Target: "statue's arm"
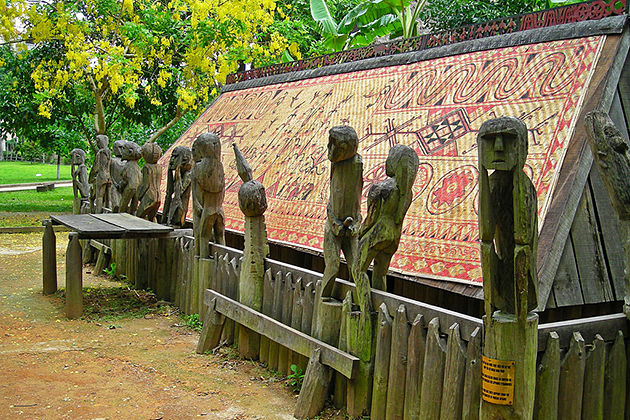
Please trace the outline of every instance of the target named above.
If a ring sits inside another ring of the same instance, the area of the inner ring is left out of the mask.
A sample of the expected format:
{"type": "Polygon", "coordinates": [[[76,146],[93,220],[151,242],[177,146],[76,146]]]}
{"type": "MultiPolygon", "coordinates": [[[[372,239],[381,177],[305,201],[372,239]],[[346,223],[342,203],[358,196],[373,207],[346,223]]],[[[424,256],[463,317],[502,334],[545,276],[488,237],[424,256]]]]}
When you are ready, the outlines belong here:
{"type": "Polygon", "coordinates": [[[355,178],[351,182],[356,186],[354,190],[354,200],[355,206],[353,210],[353,221],[348,228],[353,235],[357,235],[360,231],[361,223],[362,219],[361,212],[361,202],[363,187],[363,165],[362,160],[360,155],[356,155],[357,157],[353,173],[355,178]]]}
{"type": "MultiPolygon", "coordinates": [[[[370,229],[374,226],[377,220],[380,216],[382,206],[382,202],[379,197],[373,198],[372,194],[368,194],[367,213],[366,217],[361,226],[359,232],[359,238],[363,237],[366,233],[370,229]]],[[[370,187],[373,188],[374,186],[370,187]]]]}
{"type": "Polygon", "coordinates": [[[480,240],[483,242],[493,242],[495,230],[494,207],[492,201],[490,186],[490,181],[487,169],[480,165],[479,170],[479,197],[478,195],[479,230],[480,240]]]}
{"type": "Polygon", "coordinates": [[[88,178],[87,169],[83,166],[79,168],[78,181],[78,185],[82,198],[87,198],[89,197],[90,189],[88,178]]]}

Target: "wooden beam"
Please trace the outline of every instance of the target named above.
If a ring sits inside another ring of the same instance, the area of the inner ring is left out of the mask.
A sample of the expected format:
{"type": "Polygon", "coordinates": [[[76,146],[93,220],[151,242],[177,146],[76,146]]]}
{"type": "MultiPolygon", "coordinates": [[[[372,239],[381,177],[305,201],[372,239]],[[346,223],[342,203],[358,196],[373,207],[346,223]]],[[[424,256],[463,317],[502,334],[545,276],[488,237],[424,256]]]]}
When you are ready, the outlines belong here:
{"type": "Polygon", "coordinates": [[[330,345],[324,343],[269,317],[216,292],[208,289],[205,293],[205,301],[208,305],[215,298],[215,310],[221,314],[287,348],[309,358],[316,348],[321,348],[321,362],[350,379],[354,378],[358,365],[359,359],[330,345]]]}
{"type": "Polygon", "coordinates": [[[93,240],[89,240],[90,246],[97,249],[102,252],[106,253],[107,254],[111,254],[111,248],[108,246],[102,243],[92,239],[93,240]]]}
{"type": "Polygon", "coordinates": [[[586,342],[592,342],[598,333],[604,340],[610,342],[615,340],[619,330],[626,336],[628,335],[628,323],[625,314],[620,313],[618,314],[608,315],[543,324],[538,325],[538,350],[541,351],[545,349],[547,345],[547,341],[550,332],[557,332],[560,340],[560,348],[567,348],[574,332],[579,332],[584,338],[586,342]]]}

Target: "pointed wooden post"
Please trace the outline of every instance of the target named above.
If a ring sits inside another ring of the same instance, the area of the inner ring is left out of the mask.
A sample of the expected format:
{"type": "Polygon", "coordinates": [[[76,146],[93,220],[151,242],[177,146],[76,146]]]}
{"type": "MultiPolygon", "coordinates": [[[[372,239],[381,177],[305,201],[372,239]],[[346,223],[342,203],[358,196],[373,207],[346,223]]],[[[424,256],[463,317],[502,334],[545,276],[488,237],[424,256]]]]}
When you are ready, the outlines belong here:
{"type": "Polygon", "coordinates": [[[57,278],[56,255],[56,239],[51,220],[46,220],[43,222],[44,226],[44,232],[42,240],[43,288],[43,294],[48,295],[57,292],[57,278]]]}
{"type": "Polygon", "coordinates": [[[78,233],[72,231],[69,235],[69,239],[66,256],[66,299],[65,306],[66,316],[70,319],[79,318],[82,314],[83,305],[82,284],[82,249],[79,242],[78,233]]]}

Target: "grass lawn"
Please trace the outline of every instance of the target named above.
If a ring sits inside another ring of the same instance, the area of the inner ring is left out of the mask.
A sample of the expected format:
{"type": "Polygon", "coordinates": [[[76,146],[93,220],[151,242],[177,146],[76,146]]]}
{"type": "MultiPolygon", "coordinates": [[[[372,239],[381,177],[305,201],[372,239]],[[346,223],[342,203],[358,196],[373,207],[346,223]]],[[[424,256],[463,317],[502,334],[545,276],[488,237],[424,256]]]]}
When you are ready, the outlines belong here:
{"type": "Polygon", "coordinates": [[[63,188],[57,188],[53,191],[39,192],[34,190],[10,192],[0,192],[0,212],[55,212],[72,213],[73,197],[72,187],[65,187],[63,188]]]}
{"type": "MultiPolygon", "coordinates": [[[[47,164],[23,162],[16,162],[0,161],[0,185],[5,184],[28,183],[48,181],[53,181],[57,180],[56,173],[57,167],[53,164],[47,164]],[[41,176],[36,176],[36,174],[41,174],[41,176]]],[[[60,180],[71,180],[71,165],[60,165],[60,180]]]]}

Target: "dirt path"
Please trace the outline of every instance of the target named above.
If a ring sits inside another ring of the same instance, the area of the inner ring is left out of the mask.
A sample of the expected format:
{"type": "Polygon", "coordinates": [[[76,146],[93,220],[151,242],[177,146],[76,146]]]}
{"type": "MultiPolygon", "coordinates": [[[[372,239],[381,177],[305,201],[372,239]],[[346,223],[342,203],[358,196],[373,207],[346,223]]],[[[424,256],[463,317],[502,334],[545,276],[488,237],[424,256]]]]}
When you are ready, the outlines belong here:
{"type": "MultiPolygon", "coordinates": [[[[251,362],[240,361],[223,355],[196,355],[194,350],[198,337],[197,333],[182,325],[182,319],[177,315],[156,314],[137,319],[127,319],[109,322],[67,321],[63,314],[63,305],[60,296],[44,297],[41,293],[41,234],[0,235],[0,418],[143,419],[181,419],[192,418],[233,419],[289,419],[297,396],[280,381],[270,377],[266,370],[251,362]]],[[[62,234],[58,234],[58,285],[64,286],[64,253],[67,242],[62,234]]],[[[84,286],[111,287],[113,283],[104,278],[84,274],[84,286]]]]}

